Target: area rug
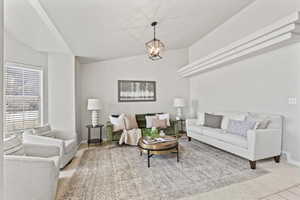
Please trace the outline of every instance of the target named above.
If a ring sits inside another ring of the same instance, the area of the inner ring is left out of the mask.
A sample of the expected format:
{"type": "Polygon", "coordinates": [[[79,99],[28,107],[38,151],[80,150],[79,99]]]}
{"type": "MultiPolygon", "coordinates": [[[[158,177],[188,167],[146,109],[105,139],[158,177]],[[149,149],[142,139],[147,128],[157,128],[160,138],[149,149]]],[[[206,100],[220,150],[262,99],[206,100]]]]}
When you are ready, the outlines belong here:
{"type": "Polygon", "coordinates": [[[178,199],[199,193],[207,192],[219,188],[232,184],[252,179],[269,173],[263,169],[250,170],[248,161],[210,146],[196,141],[189,142],[185,140],[180,140],[180,162],[176,163],[176,153],[160,156],[155,156],[151,158],[151,168],[147,168],[147,155],[140,156],[137,147],[107,145],[85,151],[80,162],[79,166],[70,181],[65,193],[58,200],[162,200],[171,200],[178,199]]]}

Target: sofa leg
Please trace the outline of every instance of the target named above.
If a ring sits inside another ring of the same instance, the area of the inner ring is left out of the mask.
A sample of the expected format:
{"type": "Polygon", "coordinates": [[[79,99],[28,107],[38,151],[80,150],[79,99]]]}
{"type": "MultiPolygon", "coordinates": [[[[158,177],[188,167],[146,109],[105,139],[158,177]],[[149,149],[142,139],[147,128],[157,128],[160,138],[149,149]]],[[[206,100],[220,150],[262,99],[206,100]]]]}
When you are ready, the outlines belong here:
{"type": "Polygon", "coordinates": [[[191,141],[191,137],[188,137],[188,141],[191,141]]]}
{"type": "Polygon", "coordinates": [[[280,162],[280,154],[279,156],[275,156],[274,159],[275,162],[278,163],[280,162]]]}
{"type": "Polygon", "coordinates": [[[251,169],[256,169],[256,161],[251,161],[249,160],[250,165],[251,169]]]}

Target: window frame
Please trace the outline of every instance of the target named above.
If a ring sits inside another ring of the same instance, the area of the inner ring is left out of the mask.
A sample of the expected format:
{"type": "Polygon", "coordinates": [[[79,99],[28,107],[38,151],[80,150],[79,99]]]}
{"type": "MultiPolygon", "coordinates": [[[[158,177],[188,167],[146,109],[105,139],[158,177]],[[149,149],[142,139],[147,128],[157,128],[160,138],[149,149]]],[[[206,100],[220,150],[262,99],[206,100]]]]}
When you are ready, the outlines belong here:
{"type": "Polygon", "coordinates": [[[16,62],[6,61],[4,65],[3,76],[4,74],[3,85],[3,118],[4,116],[3,121],[4,121],[3,126],[4,124],[3,130],[5,130],[4,132],[4,136],[8,136],[14,134],[18,134],[22,133],[25,129],[19,131],[7,132],[6,127],[6,98],[7,82],[7,78],[6,76],[7,70],[9,67],[14,68],[29,69],[28,70],[36,71],[40,72],[40,104],[39,102],[40,109],[39,113],[40,121],[39,126],[41,126],[43,124],[44,120],[44,70],[42,66],[37,66],[29,64],[21,63],[16,62]]]}

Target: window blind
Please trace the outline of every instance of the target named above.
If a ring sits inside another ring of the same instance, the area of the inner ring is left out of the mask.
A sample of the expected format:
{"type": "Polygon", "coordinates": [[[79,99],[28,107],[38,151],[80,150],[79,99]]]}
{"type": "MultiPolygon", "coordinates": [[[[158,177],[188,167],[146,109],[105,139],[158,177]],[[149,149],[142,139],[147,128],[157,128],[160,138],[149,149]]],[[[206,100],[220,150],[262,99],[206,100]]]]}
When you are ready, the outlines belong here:
{"type": "Polygon", "coordinates": [[[4,130],[6,134],[21,132],[25,129],[32,128],[40,125],[42,113],[41,112],[41,99],[42,90],[41,86],[42,80],[42,69],[35,69],[28,67],[15,64],[7,64],[5,68],[4,79],[5,77],[5,88],[4,99],[5,103],[4,112],[4,130]]]}

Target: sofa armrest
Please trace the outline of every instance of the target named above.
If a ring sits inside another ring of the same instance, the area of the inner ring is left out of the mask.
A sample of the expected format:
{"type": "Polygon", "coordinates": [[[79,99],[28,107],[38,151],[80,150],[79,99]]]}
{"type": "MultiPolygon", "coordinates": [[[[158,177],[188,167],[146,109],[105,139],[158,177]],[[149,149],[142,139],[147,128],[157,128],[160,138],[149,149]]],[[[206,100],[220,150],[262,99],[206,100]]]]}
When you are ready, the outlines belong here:
{"type": "Polygon", "coordinates": [[[248,148],[251,153],[252,159],[253,160],[257,160],[279,155],[281,154],[282,136],[282,131],[279,129],[257,129],[255,130],[250,130],[247,132],[248,148]]]}
{"type": "Polygon", "coordinates": [[[197,119],[186,119],[186,129],[188,132],[189,126],[191,126],[196,125],[197,119]]]}
{"type": "Polygon", "coordinates": [[[46,157],[59,156],[60,154],[60,148],[56,146],[52,145],[48,145],[42,144],[44,145],[39,144],[35,144],[25,143],[23,145],[25,153],[27,156],[42,157],[46,157]]]}
{"type": "Polygon", "coordinates": [[[47,137],[43,136],[31,135],[23,135],[23,140],[24,144],[33,144],[48,145],[52,145],[56,146],[60,148],[60,155],[62,156],[64,154],[65,148],[65,144],[63,140],[54,138],[47,137]]]}
{"type": "Polygon", "coordinates": [[[37,199],[52,200],[55,198],[56,190],[58,179],[59,171],[55,164],[55,161],[47,158],[32,157],[22,156],[4,156],[4,177],[5,193],[4,191],[5,199],[37,199]]]}

